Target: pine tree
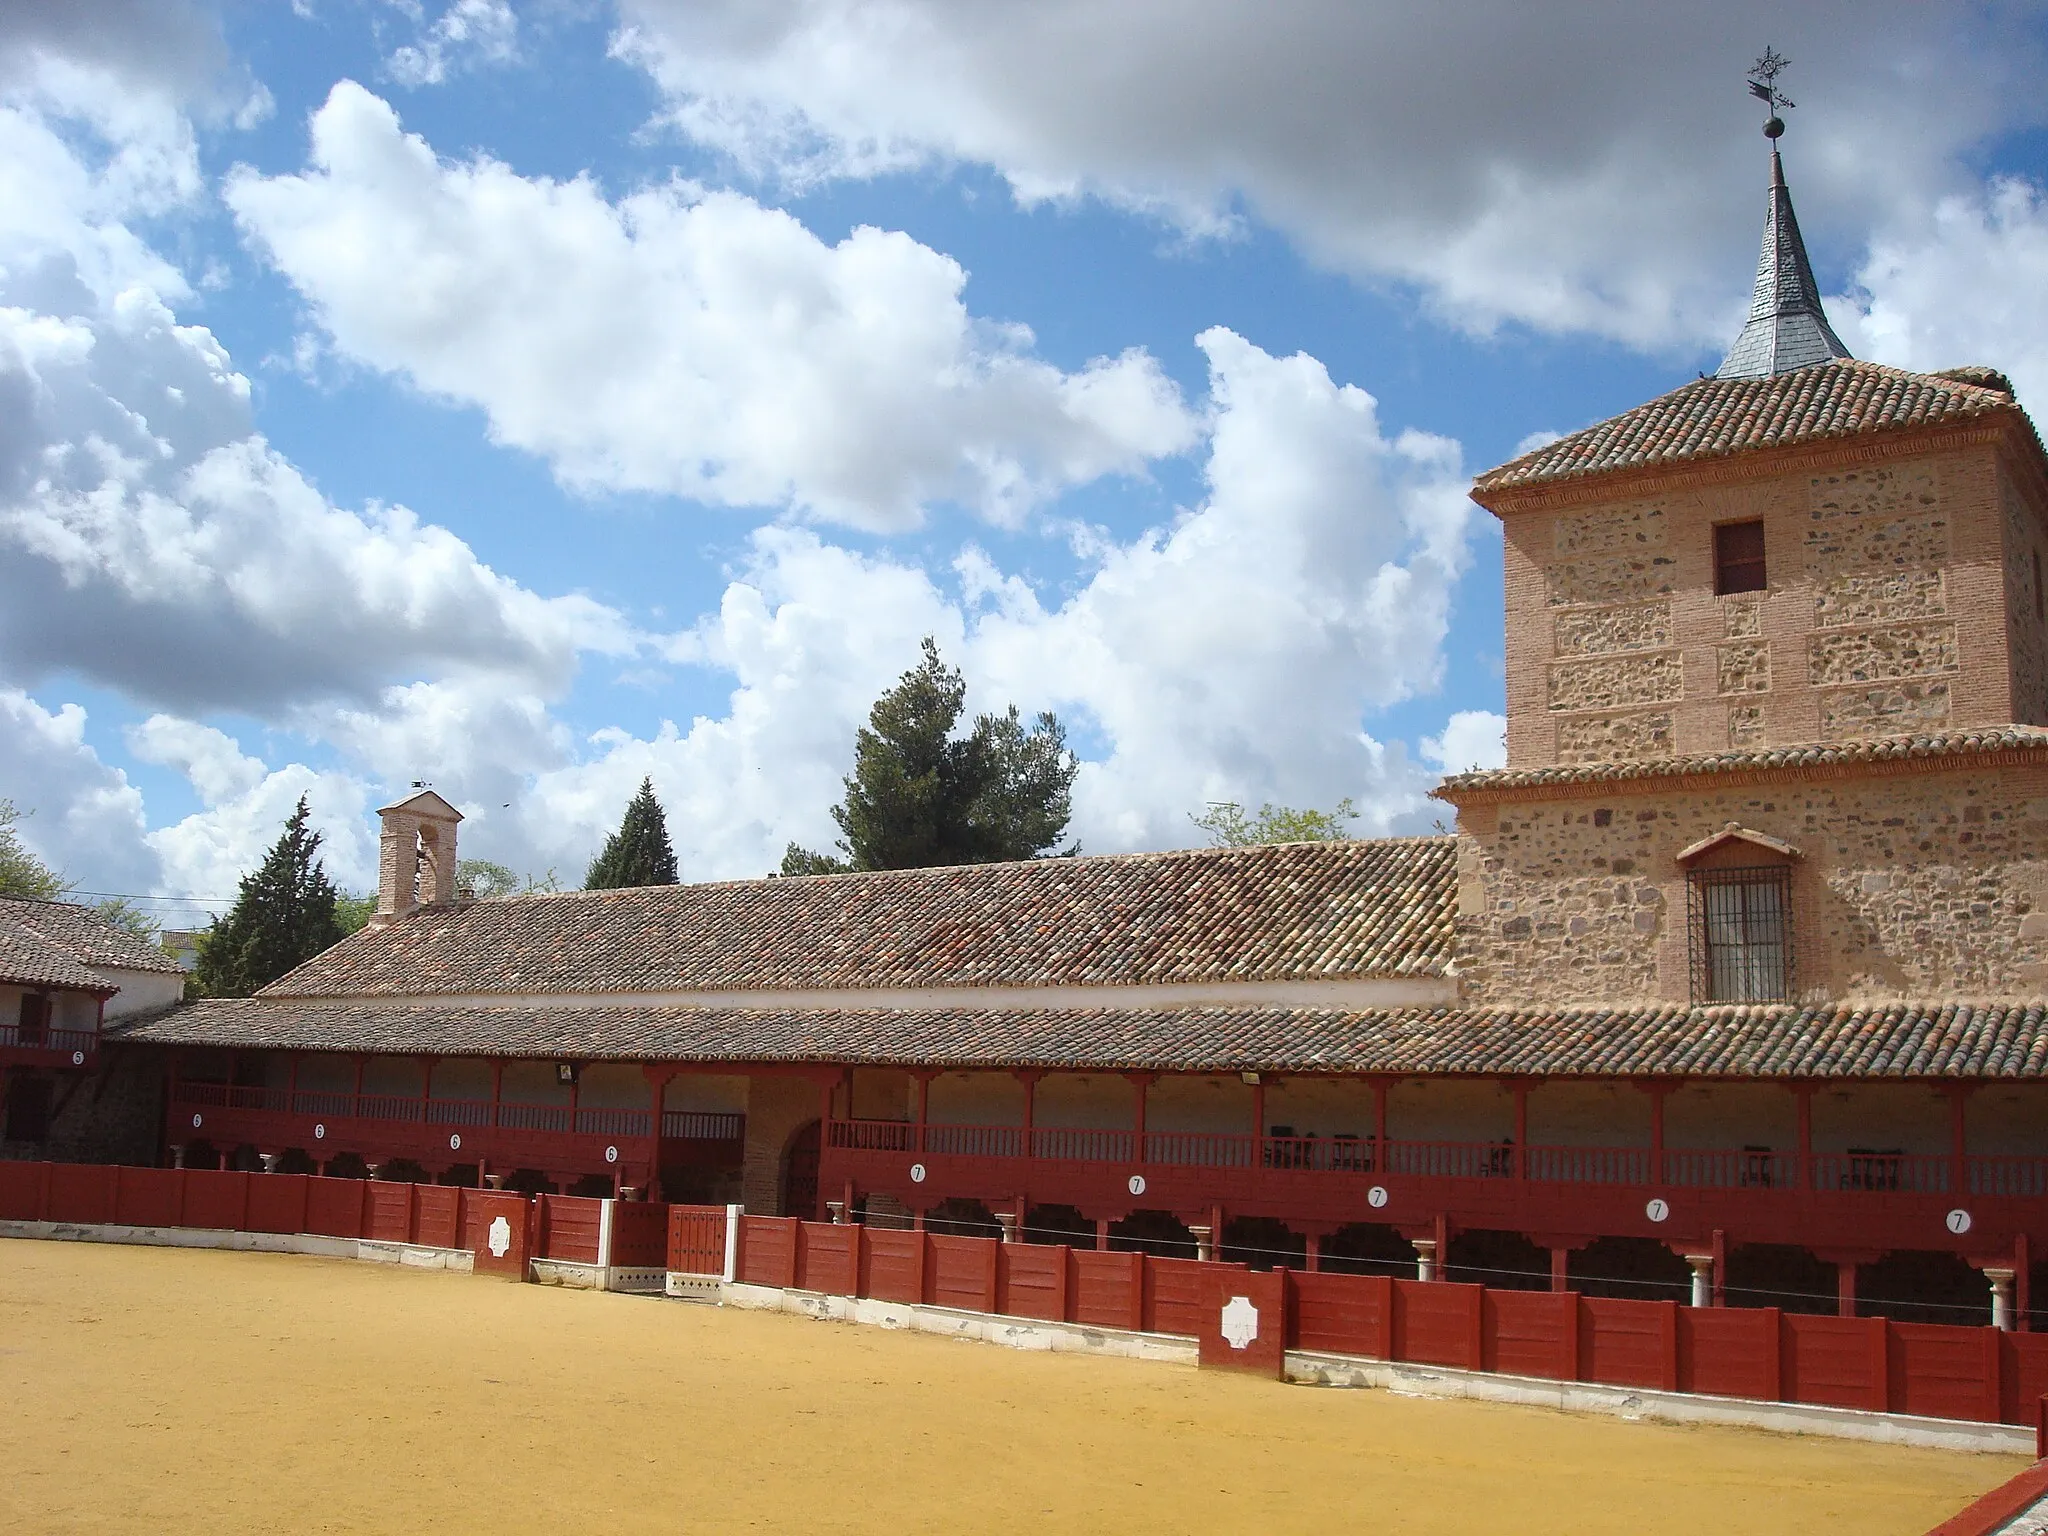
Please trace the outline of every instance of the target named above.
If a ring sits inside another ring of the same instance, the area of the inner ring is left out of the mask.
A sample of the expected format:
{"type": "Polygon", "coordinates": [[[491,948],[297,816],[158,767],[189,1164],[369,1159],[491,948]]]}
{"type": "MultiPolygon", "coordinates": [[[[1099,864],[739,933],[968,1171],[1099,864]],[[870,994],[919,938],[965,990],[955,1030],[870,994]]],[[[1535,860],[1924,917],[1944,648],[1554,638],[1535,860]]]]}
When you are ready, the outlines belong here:
{"type": "Polygon", "coordinates": [[[20,841],[14,825],[23,817],[10,800],[0,799],[0,897],[48,901],[59,900],[69,887],[64,877],[46,865],[20,841]]]}
{"type": "Polygon", "coordinates": [[[585,888],[593,890],[676,884],[679,880],[678,864],[668,836],[664,814],[649,777],[628,804],[618,831],[612,834],[586,874],[585,888]]]}
{"type": "Polygon", "coordinates": [[[201,937],[194,975],[195,990],[213,997],[247,996],[345,937],[337,915],[337,892],[316,856],[323,836],[309,828],[307,799],[302,796],[279,838],[255,872],[242,878],[235,905],[201,937]]]}
{"type": "Polygon", "coordinates": [[[877,700],[856,740],[854,772],[845,781],[845,800],[831,811],[842,832],[839,858],[789,845],[780,870],[785,876],[1026,859],[1040,855],[1057,845],[1071,817],[1071,788],[1079,767],[1055,715],[1042,713],[1027,732],[1014,705],[1003,715],[980,715],[964,737],[954,737],[967,692],[962,674],[944,664],[932,637],[922,643],[922,661],[877,700]]]}

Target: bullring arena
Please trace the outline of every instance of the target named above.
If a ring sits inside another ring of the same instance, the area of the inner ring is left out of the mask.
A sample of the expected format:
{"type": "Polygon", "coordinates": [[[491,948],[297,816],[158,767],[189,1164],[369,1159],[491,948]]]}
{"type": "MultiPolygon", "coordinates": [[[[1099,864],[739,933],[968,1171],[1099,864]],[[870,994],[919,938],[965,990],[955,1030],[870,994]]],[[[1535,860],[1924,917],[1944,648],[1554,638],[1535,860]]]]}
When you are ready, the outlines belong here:
{"type": "Polygon", "coordinates": [[[736,1530],[1326,1530],[1360,1525],[1397,1532],[1652,1533],[1696,1531],[1706,1510],[1723,1533],[1921,1533],[2018,1469],[2016,1458],[1716,1428],[1630,1423],[1510,1406],[1292,1387],[1235,1373],[958,1343],[904,1332],[332,1259],[75,1243],[0,1242],[0,1379],[17,1405],[0,1524],[17,1531],[736,1530]]]}

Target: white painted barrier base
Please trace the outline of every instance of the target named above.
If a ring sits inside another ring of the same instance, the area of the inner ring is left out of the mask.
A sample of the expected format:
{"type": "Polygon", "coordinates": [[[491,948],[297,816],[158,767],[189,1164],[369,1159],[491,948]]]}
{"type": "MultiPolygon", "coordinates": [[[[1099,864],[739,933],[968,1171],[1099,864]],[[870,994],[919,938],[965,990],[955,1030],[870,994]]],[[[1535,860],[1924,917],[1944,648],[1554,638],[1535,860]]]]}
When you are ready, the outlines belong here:
{"type": "Polygon", "coordinates": [[[909,1304],[731,1282],[721,1284],[721,1303],[747,1309],[780,1311],[822,1320],[858,1322],[1022,1349],[1079,1353],[1184,1364],[1196,1364],[1199,1349],[1193,1338],[987,1314],[923,1304],[909,1304]]]}
{"type": "Polygon", "coordinates": [[[1953,1420],[1834,1407],[1671,1392],[1474,1371],[1306,1351],[1288,1351],[1284,1367],[1288,1381],[1313,1385],[1385,1389],[1402,1395],[1468,1399],[1544,1407],[1558,1411],[1683,1424],[1737,1425],[1779,1432],[1968,1451],[2033,1454],[2034,1434],[2030,1427],[1953,1420]]]}
{"type": "Polygon", "coordinates": [[[565,1288],[598,1290],[660,1296],[664,1293],[667,1274],[663,1269],[626,1266],[604,1266],[571,1261],[535,1258],[529,1261],[530,1277],[537,1283],[560,1286],[565,1288]]]}
{"type": "Polygon", "coordinates": [[[468,1250],[310,1234],[253,1233],[228,1230],[9,1220],[0,1222],[0,1238],[92,1242],[148,1246],[298,1254],[467,1272],[473,1270],[474,1255],[468,1250]]]}

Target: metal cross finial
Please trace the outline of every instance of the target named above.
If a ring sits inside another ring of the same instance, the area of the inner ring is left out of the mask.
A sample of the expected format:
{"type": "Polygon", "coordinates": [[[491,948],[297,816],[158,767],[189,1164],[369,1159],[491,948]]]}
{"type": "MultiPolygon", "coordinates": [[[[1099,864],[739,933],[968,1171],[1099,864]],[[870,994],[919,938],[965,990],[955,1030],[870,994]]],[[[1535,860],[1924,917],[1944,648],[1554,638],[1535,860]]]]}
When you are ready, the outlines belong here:
{"type": "Polygon", "coordinates": [[[1783,134],[1785,126],[1780,113],[1796,105],[1777,88],[1776,81],[1780,73],[1788,67],[1790,61],[1767,46],[1765,53],[1753,64],[1748,74],[1749,93],[1769,105],[1772,114],[1763,129],[1766,136],[1774,140],[1783,134]]]}

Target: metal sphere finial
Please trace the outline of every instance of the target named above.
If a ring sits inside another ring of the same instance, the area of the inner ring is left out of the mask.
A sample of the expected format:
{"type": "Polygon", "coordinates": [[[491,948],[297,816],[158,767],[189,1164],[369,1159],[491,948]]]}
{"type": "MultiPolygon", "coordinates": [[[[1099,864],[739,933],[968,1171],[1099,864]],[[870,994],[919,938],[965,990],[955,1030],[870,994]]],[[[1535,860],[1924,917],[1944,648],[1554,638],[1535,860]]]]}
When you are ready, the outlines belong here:
{"type": "Polygon", "coordinates": [[[1765,136],[1770,139],[1775,140],[1784,134],[1786,126],[1783,119],[1774,115],[1767,121],[1762,130],[1765,136]]]}

